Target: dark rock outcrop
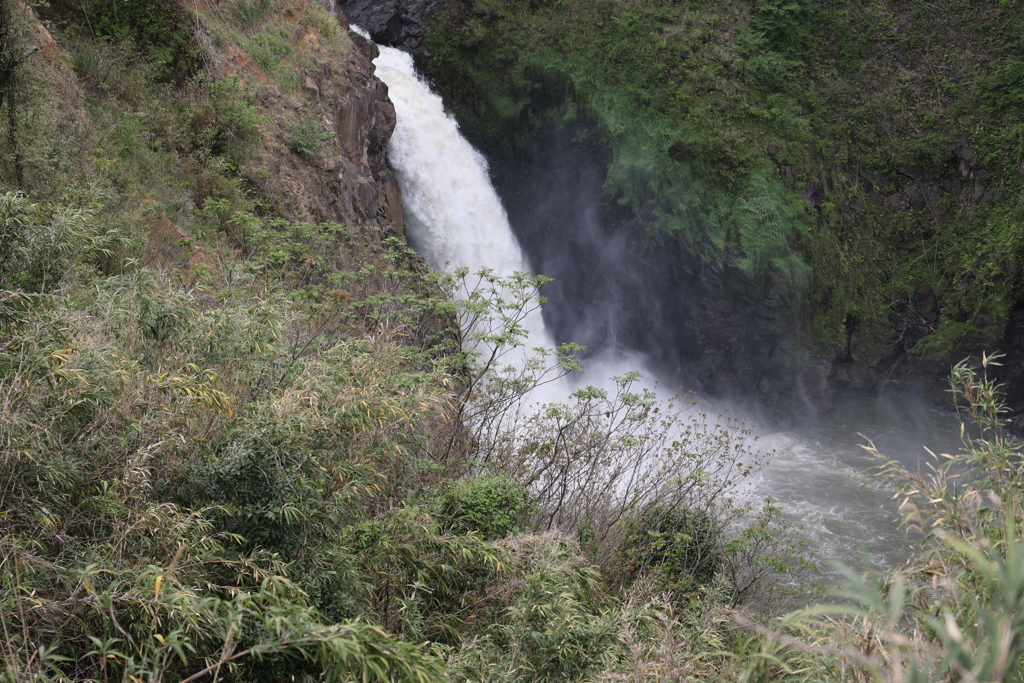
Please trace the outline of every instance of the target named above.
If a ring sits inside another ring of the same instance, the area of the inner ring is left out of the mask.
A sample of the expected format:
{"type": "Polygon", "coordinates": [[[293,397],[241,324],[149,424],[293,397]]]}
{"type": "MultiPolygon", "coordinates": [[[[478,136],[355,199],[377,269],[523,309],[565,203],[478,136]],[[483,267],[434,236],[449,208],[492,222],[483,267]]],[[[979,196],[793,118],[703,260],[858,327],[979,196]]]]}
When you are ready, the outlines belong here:
{"type": "Polygon", "coordinates": [[[524,153],[512,154],[469,130],[470,139],[484,149],[515,232],[535,272],[555,278],[546,288],[545,322],[558,341],[587,345],[589,356],[641,354],[667,390],[682,387],[729,399],[772,422],[783,423],[831,409],[834,388],[828,383],[833,358],[807,358],[793,333],[798,321],[793,299],[797,294],[784,276],[770,268],[763,281],[753,282],[737,267],[715,267],[698,263],[674,238],[649,231],[646,220],[604,195],[603,185],[610,155],[597,132],[584,126],[572,130],[544,127],[532,136],[524,153]]]}
{"type": "Polygon", "coordinates": [[[338,0],[338,8],[347,16],[349,21],[367,30],[376,42],[395,46],[416,47],[422,40],[426,30],[426,24],[430,17],[445,8],[449,0],[338,0]]]}
{"type": "Polygon", "coordinates": [[[350,36],[358,51],[357,72],[344,93],[340,93],[334,100],[334,126],[342,152],[339,159],[340,171],[336,177],[351,198],[351,203],[367,217],[377,217],[399,232],[402,228],[403,214],[400,190],[396,179],[385,159],[386,148],[397,123],[395,108],[389,98],[386,84],[374,77],[372,61],[380,53],[375,44],[354,33],[350,36]]]}

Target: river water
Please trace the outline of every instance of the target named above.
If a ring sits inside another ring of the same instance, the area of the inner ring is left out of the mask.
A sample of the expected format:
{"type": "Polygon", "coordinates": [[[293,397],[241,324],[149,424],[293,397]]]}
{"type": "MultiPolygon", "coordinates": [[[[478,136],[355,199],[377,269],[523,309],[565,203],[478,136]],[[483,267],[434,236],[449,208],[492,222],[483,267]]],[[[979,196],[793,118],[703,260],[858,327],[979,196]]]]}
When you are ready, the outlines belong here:
{"type": "Polygon", "coordinates": [[[881,453],[913,469],[933,461],[924,448],[936,453],[957,452],[960,446],[959,422],[949,412],[902,397],[857,396],[840,400],[831,412],[784,431],[768,432],[759,439],[759,446],[775,453],[756,485],[757,493],[779,500],[793,522],[803,526],[798,534],[808,541],[813,560],[822,570],[821,582],[830,583],[840,575],[830,563],[837,561],[858,570],[866,569],[864,559],[876,570],[888,570],[898,567],[909,557],[916,536],[907,534],[898,524],[898,508],[890,492],[873,483],[864,471],[878,463],[861,448],[870,441],[881,453]]]}
{"type": "MultiPolygon", "coordinates": [[[[860,447],[870,439],[884,453],[914,468],[925,456],[924,446],[936,452],[953,452],[959,447],[959,424],[949,413],[900,397],[881,398],[864,396],[841,400],[832,412],[783,431],[758,430],[760,448],[771,455],[770,463],[747,488],[749,493],[778,500],[805,540],[812,559],[824,570],[816,580],[831,584],[839,574],[830,565],[837,561],[861,570],[865,558],[877,570],[898,567],[911,553],[913,539],[898,526],[896,503],[862,473],[872,462],[860,447]]],[[[375,62],[378,77],[387,84],[399,120],[387,154],[402,187],[410,243],[437,269],[468,267],[472,272],[486,267],[502,275],[530,269],[488,174],[487,161],[460,134],[455,120],[445,112],[442,101],[414,71],[411,56],[383,45],[375,62]]],[[[623,356],[593,367],[585,380],[601,385],[608,375],[630,369],[643,370],[644,358],[623,356]]],[[[531,344],[551,344],[540,315],[529,320],[531,344]]]]}

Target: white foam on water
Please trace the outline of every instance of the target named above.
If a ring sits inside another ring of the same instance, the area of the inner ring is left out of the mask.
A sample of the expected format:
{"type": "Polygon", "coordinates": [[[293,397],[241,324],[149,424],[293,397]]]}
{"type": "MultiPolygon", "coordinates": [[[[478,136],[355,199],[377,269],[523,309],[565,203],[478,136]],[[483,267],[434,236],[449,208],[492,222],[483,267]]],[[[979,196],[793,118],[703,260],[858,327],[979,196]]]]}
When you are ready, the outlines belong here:
{"type": "Polygon", "coordinates": [[[896,506],[891,499],[891,494],[872,482],[860,466],[857,446],[808,433],[788,431],[766,434],[760,438],[759,445],[767,451],[774,451],[770,465],[759,474],[752,488],[755,495],[774,498],[782,503],[787,517],[798,527],[797,536],[805,541],[812,560],[824,571],[823,579],[837,580],[840,574],[831,567],[836,561],[859,571],[871,568],[882,571],[894,569],[904,562],[910,551],[911,540],[899,527],[896,506]]]}

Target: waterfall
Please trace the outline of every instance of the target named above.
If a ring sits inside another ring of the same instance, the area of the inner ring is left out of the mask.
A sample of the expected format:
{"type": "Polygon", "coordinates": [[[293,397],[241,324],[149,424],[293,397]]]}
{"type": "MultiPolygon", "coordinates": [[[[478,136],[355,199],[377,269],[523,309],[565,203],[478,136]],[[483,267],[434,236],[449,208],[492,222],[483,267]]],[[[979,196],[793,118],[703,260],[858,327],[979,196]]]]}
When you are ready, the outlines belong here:
{"type": "Polygon", "coordinates": [[[388,158],[401,183],[409,238],[418,251],[438,270],[466,267],[473,271],[488,268],[503,276],[529,269],[500,200],[490,181],[486,159],[460,135],[456,121],[445,113],[441,99],[415,73],[411,55],[396,49],[380,45],[380,55],[375,61],[377,76],[386,83],[397,113],[397,125],[390,143],[388,158]]]}
{"type": "MultiPolygon", "coordinates": [[[[514,234],[505,210],[490,178],[487,161],[461,134],[454,118],[445,112],[442,100],[416,73],[411,55],[395,48],[378,46],[380,53],[375,61],[376,75],[389,87],[389,95],[396,108],[397,124],[388,148],[388,159],[400,182],[406,219],[406,232],[412,246],[436,269],[450,272],[463,266],[474,273],[486,268],[501,276],[532,270],[514,234]]],[[[638,354],[609,349],[599,357],[591,359],[585,382],[609,390],[615,386],[610,377],[639,369],[649,378],[653,377],[645,368],[645,359],[638,354]]],[[[553,349],[555,344],[538,309],[523,321],[528,333],[526,347],[553,349]]],[[[573,381],[550,384],[531,398],[535,401],[567,401],[573,381]]],[[[353,30],[368,38],[368,33],[353,25],[353,30]]],[[[642,386],[654,388],[652,381],[644,381],[642,386]]]]}
{"type": "MultiPolygon", "coordinates": [[[[450,272],[466,267],[472,275],[486,269],[501,277],[531,270],[514,235],[507,215],[491,182],[486,160],[460,133],[456,121],[444,111],[443,102],[416,73],[411,55],[391,47],[379,46],[380,54],[374,61],[377,76],[387,85],[396,110],[397,124],[389,145],[388,158],[402,189],[407,235],[412,246],[437,270],[450,272]]],[[[554,348],[554,343],[546,330],[541,313],[537,309],[522,322],[527,332],[526,347],[554,348]]]]}
{"type": "MultiPolygon", "coordinates": [[[[386,83],[397,114],[397,125],[387,154],[403,191],[407,236],[414,247],[436,269],[450,272],[462,266],[474,273],[485,268],[504,276],[531,270],[490,179],[486,160],[461,136],[456,121],[444,111],[442,100],[416,75],[410,54],[381,45],[375,74],[386,83]]],[[[882,429],[904,436],[888,452],[916,459],[918,441],[925,443],[949,431],[943,439],[955,444],[958,434],[950,430],[943,415],[912,409],[925,428],[909,430],[910,417],[902,415],[893,422],[888,415],[898,413],[891,407],[875,411],[877,401],[864,399],[864,405],[854,404],[795,432],[762,432],[765,451],[774,452],[772,465],[734,494],[751,498],[774,497],[793,511],[793,519],[807,525],[796,534],[825,555],[858,567],[864,548],[877,568],[897,567],[908,554],[907,542],[894,525],[892,507],[882,507],[890,495],[874,487],[866,487],[857,469],[867,464],[860,453],[858,431],[876,436],[882,429]]],[[[649,380],[655,376],[644,369],[646,358],[611,347],[601,357],[589,359],[586,383],[609,389],[608,377],[640,368],[649,380]]],[[[539,312],[525,321],[529,332],[528,347],[553,347],[539,312]]],[[[531,402],[568,401],[574,382],[564,381],[531,398],[531,402]]],[[[656,387],[662,397],[672,395],[674,387],[656,387]]],[[[716,404],[705,402],[702,409],[711,408],[712,422],[716,404]]],[[[948,446],[931,443],[936,453],[948,446]]],[[[838,578],[838,571],[822,577],[838,578]]]]}

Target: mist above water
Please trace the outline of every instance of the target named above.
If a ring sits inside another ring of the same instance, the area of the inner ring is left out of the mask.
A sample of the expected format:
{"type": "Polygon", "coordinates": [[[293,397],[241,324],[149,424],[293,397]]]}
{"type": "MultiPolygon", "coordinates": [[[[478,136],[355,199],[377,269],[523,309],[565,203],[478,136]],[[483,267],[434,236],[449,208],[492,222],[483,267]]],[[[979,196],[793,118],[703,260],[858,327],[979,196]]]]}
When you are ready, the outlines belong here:
{"type": "Polygon", "coordinates": [[[604,191],[605,174],[612,157],[593,128],[581,124],[562,128],[543,124],[516,153],[493,152],[492,177],[508,212],[512,227],[533,267],[555,280],[544,291],[550,302],[544,311],[547,325],[558,342],[576,342],[589,348],[586,357],[607,357],[629,353],[644,355],[664,383],[695,386],[686,380],[693,375],[693,364],[699,356],[698,336],[693,326],[700,305],[699,284],[685,265],[689,261],[677,241],[649,231],[630,209],[609,198],[604,191]]]}
{"type": "MultiPolygon", "coordinates": [[[[544,315],[530,318],[530,346],[552,346],[552,338],[592,344],[595,354],[584,364],[585,374],[562,383],[542,400],[564,400],[575,385],[610,386],[609,377],[652,366],[663,380],[657,389],[662,396],[674,394],[695,341],[688,322],[701,303],[687,286],[694,283],[692,274],[672,263],[683,260],[676,244],[640,239],[643,234],[627,215],[609,206],[599,191],[603,178],[597,165],[586,162],[575,168],[563,160],[574,158],[552,146],[535,160],[551,162],[522,168],[518,181],[514,169],[503,168],[498,183],[511,198],[530,259],[526,258],[491,179],[486,159],[463,138],[454,119],[446,114],[442,102],[415,73],[410,55],[392,48],[380,47],[376,73],[388,86],[399,120],[387,154],[402,187],[409,241],[438,270],[487,268],[502,276],[531,269],[558,279],[545,293],[552,299],[544,315]]],[[[914,466],[925,444],[937,451],[957,449],[958,425],[950,415],[911,402],[864,397],[841,402],[832,413],[785,431],[761,430],[759,446],[773,455],[771,463],[747,488],[748,494],[779,500],[823,568],[833,559],[860,568],[864,554],[877,569],[892,569],[908,557],[912,541],[896,525],[897,513],[888,493],[870,484],[859,470],[870,464],[860,446],[872,437],[883,452],[914,466]]],[[[596,159],[601,152],[595,148],[583,156],[596,159]]],[[[706,407],[717,413],[717,400],[706,407]]],[[[649,387],[655,374],[646,371],[649,387]]]]}

